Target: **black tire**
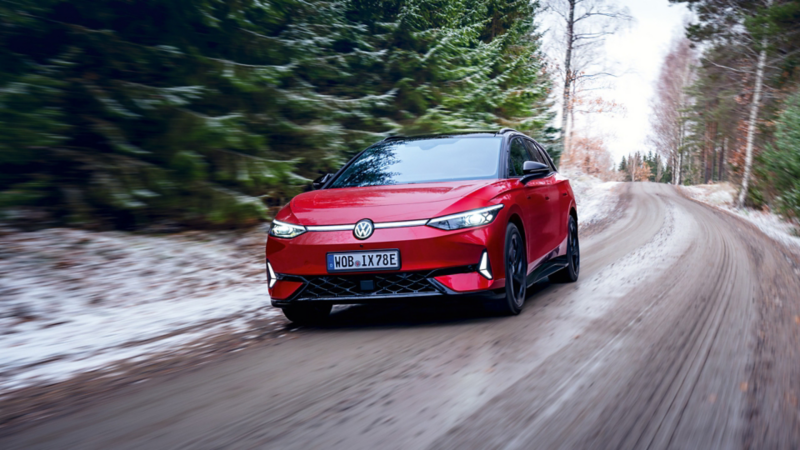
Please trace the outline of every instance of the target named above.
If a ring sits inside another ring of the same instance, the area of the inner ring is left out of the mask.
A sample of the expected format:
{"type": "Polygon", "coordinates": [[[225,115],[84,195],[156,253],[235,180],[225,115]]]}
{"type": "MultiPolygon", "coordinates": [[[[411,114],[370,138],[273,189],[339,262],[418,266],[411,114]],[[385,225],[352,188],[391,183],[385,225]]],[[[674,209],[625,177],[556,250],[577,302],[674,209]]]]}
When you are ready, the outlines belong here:
{"type": "Polygon", "coordinates": [[[574,282],[578,280],[580,269],[580,252],[578,232],[578,228],[577,223],[573,216],[570,216],[569,223],[567,246],[567,254],[568,266],[550,276],[551,282],[561,283],[574,282]]]}
{"type": "Polygon", "coordinates": [[[291,321],[298,324],[318,324],[323,322],[328,318],[332,308],[332,304],[320,303],[305,303],[301,304],[295,304],[282,307],[284,315],[291,321]]]}
{"type": "Polygon", "coordinates": [[[518,229],[513,223],[509,223],[507,226],[504,250],[504,258],[506,281],[505,296],[497,301],[497,307],[503,314],[510,315],[516,315],[520,313],[526,297],[527,283],[527,250],[525,247],[525,243],[518,229]]]}

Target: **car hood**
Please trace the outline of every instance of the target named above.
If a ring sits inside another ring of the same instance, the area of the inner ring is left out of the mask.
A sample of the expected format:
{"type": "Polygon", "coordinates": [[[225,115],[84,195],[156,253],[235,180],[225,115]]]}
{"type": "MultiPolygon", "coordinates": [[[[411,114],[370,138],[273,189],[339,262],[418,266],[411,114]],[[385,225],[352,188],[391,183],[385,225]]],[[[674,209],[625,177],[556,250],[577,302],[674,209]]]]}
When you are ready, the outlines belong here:
{"type": "Polygon", "coordinates": [[[445,214],[482,207],[497,194],[500,180],[479,180],[475,181],[462,181],[330,189],[308,192],[297,196],[291,202],[289,208],[283,208],[277,219],[292,220],[303,225],[326,225],[351,224],[365,218],[380,222],[426,219],[445,214]]]}

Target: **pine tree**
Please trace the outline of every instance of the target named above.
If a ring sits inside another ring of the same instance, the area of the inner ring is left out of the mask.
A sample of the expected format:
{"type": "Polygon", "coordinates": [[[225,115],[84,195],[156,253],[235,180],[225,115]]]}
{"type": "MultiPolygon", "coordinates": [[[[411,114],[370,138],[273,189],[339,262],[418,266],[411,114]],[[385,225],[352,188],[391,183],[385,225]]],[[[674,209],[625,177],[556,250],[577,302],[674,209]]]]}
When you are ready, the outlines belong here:
{"type": "Polygon", "coordinates": [[[800,150],[800,99],[800,93],[797,93],[788,100],[786,109],[779,115],[775,135],[775,143],[761,156],[761,162],[765,165],[764,170],[768,172],[773,184],[773,188],[777,191],[777,202],[779,210],[784,214],[795,219],[800,218],[800,150]]]}
{"type": "Polygon", "coordinates": [[[413,134],[514,126],[547,144],[554,141],[548,99],[549,88],[534,22],[537,5],[523,0],[328,0],[324,1],[276,0],[268,3],[249,0],[145,0],[138,2],[72,0],[20,0],[11,7],[0,5],[0,107],[0,164],[0,208],[22,211],[32,206],[48,215],[50,222],[131,229],[160,222],[188,225],[234,225],[252,223],[267,216],[265,205],[280,206],[320,173],[333,171],[357,151],[391,133],[413,134]]]}
{"type": "Polygon", "coordinates": [[[0,133],[4,164],[0,201],[6,205],[32,202],[50,209],[53,215],[69,222],[98,221],[124,229],[163,218],[188,223],[241,223],[265,217],[265,209],[260,197],[284,198],[306,180],[295,173],[295,166],[303,160],[320,166],[332,160],[343,145],[338,119],[356,112],[363,103],[379,103],[382,98],[341,99],[316,87],[334,82],[344,71],[338,58],[327,58],[340,38],[349,31],[343,24],[341,4],[321,1],[314,5],[288,0],[270,3],[227,1],[123,2],[23,1],[3,15],[3,58],[14,70],[4,75],[1,114],[4,124],[0,133]]]}

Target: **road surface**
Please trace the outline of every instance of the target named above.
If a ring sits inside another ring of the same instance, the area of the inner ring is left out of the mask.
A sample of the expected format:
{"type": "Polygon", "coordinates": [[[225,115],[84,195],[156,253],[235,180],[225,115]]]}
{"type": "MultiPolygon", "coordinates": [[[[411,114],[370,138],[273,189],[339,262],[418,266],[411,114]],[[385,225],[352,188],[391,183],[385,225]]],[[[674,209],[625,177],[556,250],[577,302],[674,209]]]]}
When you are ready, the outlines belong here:
{"type": "Polygon", "coordinates": [[[415,449],[516,448],[614,449],[637,448],[798,448],[798,345],[800,278],[797,262],[751,226],[734,217],[686,199],[671,186],[645,183],[624,185],[617,219],[582,241],[582,269],[579,282],[572,284],[541,284],[533,287],[521,316],[496,318],[471,305],[355,307],[338,312],[328,327],[288,330],[285,337],[181,374],[127,388],[111,399],[0,438],[0,448],[104,449],[145,448],[415,449]]]}

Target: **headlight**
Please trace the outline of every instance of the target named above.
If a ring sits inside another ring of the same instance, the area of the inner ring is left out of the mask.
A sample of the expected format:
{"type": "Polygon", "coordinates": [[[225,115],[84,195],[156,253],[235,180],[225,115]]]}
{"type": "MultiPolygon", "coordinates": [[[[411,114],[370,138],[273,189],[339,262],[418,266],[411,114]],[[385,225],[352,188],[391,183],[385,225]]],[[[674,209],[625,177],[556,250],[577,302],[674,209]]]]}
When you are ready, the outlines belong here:
{"type": "Polygon", "coordinates": [[[304,226],[291,224],[278,221],[279,220],[274,220],[271,226],[269,231],[269,235],[281,238],[290,239],[300,235],[307,231],[304,226]]]}
{"type": "Polygon", "coordinates": [[[488,207],[465,212],[436,218],[429,220],[427,224],[429,226],[445,230],[453,230],[481,226],[491,223],[495,218],[499,210],[503,208],[503,204],[499,204],[488,207]]]}

